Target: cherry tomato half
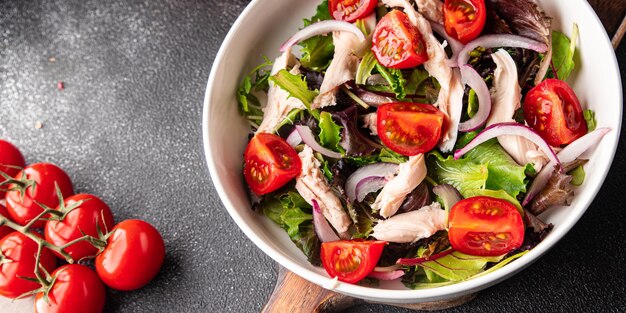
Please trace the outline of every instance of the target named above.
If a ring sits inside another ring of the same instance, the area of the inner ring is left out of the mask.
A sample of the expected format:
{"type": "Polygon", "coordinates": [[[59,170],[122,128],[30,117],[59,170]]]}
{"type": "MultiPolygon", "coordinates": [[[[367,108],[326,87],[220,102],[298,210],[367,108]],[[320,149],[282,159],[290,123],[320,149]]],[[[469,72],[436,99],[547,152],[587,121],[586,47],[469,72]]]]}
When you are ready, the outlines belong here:
{"type": "MultiPolygon", "coordinates": [[[[39,283],[32,282],[19,277],[24,277],[35,278],[34,269],[35,269],[36,255],[38,248],[38,244],[34,241],[25,235],[15,231],[0,239],[0,276],[0,295],[9,298],[14,299],[25,293],[36,289],[40,287],[39,283]]],[[[56,266],[56,258],[50,250],[43,248],[41,256],[40,263],[48,272],[52,272],[56,266]]]]}
{"type": "MultiPolygon", "coordinates": [[[[18,173],[15,177],[20,179],[25,172],[27,180],[31,180],[35,182],[36,188],[27,187],[23,197],[19,190],[11,190],[6,193],[6,207],[12,219],[18,224],[25,225],[44,210],[37,202],[52,208],[56,208],[59,203],[55,183],[55,181],[64,197],[68,197],[74,194],[72,183],[68,175],[62,169],[51,163],[36,163],[28,166],[18,173]]],[[[46,221],[36,221],[33,228],[43,228],[46,221]]],[[[10,184],[9,188],[18,187],[14,184],[10,184]]]]}
{"type": "Polygon", "coordinates": [[[444,118],[444,114],[432,105],[426,104],[397,102],[385,104],[378,107],[377,116],[377,124],[378,134],[384,144],[392,150],[398,153],[409,156],[415,155],[432,150],[438,142],[441,135],[444,118]]]}
{"type": "MultiPolygon", "coordinates": [[[[0,239],[1,239],[5,236],[13,232],[13,229],[7,226],[0,226],[0,239]]],[[[0,205],[0,216],[2,216],[10,220],[8,212],[5,207],[1,204],[0,205]]]]}
{"type": "MultiPolygon", "coordinates": [[[[7,141],[0,140],[0,172],[4,173],[10,177],[14,177],[25,165],[25,161],[23,156],[17,147],[7,141]]],[[[7,186],[0,186],[0,198],[4,197],[6,192],[7,186]]],[[[0,175],[0,185],[7,179],[0,175]]]]}
{"type": "Polygon", "coordinates": [[[322,243],[320,253],[322,263],[326,271],[332,278],[336,277],[341,281],[349,283],[355,283],[365,278],[368,274],[372,272],[381,256],[383,249],[387,242],[383,241],[338,240],[340,241],[326,242],[322,243]]]}
{"type": "Polygon", "coordinates": [[[258,133],[249,142],[244,155],[244,176],[246,181],[253,192],[259,195],[263,195],[278,189],[295,177],[300,173],[302,165],[297,153],[286,141],[277,135],[266,133],[258,133]]]}
{"type": "Polygon", "coordinates": [[[353,22],[359,19],[369,16],[375,9],[378,3],[378,0],[329,0],[329,11],[332,17],[336,20],[340,20],[348,22],[353,22]]]}
{"type": "Polygon", "coordinates": [[[51,276],[56,278],[48,294],[48,303],[44,298],[43,292],[37,293],[35,299],[35,313],[81,313],[85,312],[96,313],[102,312],[104,308],[106,293],[105,287],[93,270],[85,266],[77,264],[69,264],[61,267],[54,271],[51,276]]]}
{"type": "MultiPolygon", "coordinates": [[[[61,246],[81,237],[86,234],[97,238],[98,234],[97,229],[99,228],[102,233],[106,233],[114,227],[114,220],[110,208],[100,199],[94,195],[86,194],[77,194],[65,199],[64,204],[66,208],[76,205],[80,201],[84,201],[80,205],[72,210],[62,221],[52,220],[47,222],[44,229],[45,239],[54,245],[61,246]]],[[[82,241],[69,246],[65,250],[76,261],[86,257],[95,257],[99,250],[87,241],[82,241]]]]}
{"type": "Polygon", "coordinates": [[[576,95],[569,85],[563,81],[555,79],[546,79],[527,93],[524,103],[524,113],[525,121],[545,140],[552,146],[560,146],[570,143],[586,134],[588,130],[579,101],[576,95]]]}
{"type": "Polygon", "coordinates": [[[377,24],[373,34],[372,43],[372,51],[380,64],[388,68],[403,69],[415,67],[427,61],[428,57],[427,51],[422,36],[416,26],[413,25],[406,14],[398,10],[393,10],[382,17],[382,18],[377,24]]]}
{"type": "Polygon", "coordinates": [[[164,242],[158,231],[149,223],[139,220],[125,220],[115,226],[108,240],[107,247],[95,259],[96,271],[101,280],[108,286],[114,289],[125,291],[135,290],[144,286],[156,276],[163,262],[165,254],[164,242]]]}
{"type": "Polygon", "coordinates": [[[447,34],[460,41],[461,43],[466,44],[479,36],[484,28],[486,21],[486,9],[484,0],[445,0],[443,8],[445,29],[447,34]]]}
{"type": "Polygon", "coordinates": [[[449,215],[449,229],[448,234],[451,245],[454,249],[466,254],[480,256],[496,256],[505,254],[520,247],[524,239],[524,224],[521,214],[515,206],[506,200],[483,196],[479,196],[458,201],[451,209],[449,215]]]}

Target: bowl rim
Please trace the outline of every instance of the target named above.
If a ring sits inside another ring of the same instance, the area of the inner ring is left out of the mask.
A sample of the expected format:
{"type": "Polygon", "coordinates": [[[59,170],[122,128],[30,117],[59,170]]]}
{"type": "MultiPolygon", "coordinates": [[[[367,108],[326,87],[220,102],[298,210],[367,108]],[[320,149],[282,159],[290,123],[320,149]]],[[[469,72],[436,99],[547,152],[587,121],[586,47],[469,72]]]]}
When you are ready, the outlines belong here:
{"type": "MultiPolygon", "coordinates": [[[[325,275],[319,274],[296,263],[269,245],[250,228],[235,208],[217,174],[217,164],[211,152],[211,141],[208,124],[211,119],[210,112],[210,100],[213,95],[218,66],[222,61],[226,53],[227,48],[234,39],[236,34],[249,14],[270,0],[252,0],[237,18],[223,41],[212,65],[205,92],[202,114],[202,137],[205,156],[211,179],[222,202],[231,217],[239,227],[252,242],[265,253],[281,265],[312,283],[340,293],[359,298],[371,299],[382,302],[411,303],[435,300],[460,296],[478,291],[498,283],[507,278],[514,275],[537,260],[557,243],[574,226],[589,207],[597,195],[605,180],[615,156],[619,139],[611,146],[610,155],[609,166],[604,168],[599,184],[586,187],[593,189],[587,199],[581,204],[584,208],[571,215],[545,238],[541,243],[517,260],[498,270],[470,280],[460,282],[445,286],[417,290],[411,289],[402,290],[382,289],[338,282],[325,275]]],[[[623,93],[619,65],[609,38],[599,18],[589,3],[584,0],[576,0],[590,11],[594,17],[592,23],[598,24],[603,31],[602,38],[602,44],[613,52],[612,69],[619,82],[617,90],[619,102],[623,104],[623,93]]],[[[620,116],[617,129],[612,131],[620,133],[623,108],[619,106],[619,112],[620,116]]]]}

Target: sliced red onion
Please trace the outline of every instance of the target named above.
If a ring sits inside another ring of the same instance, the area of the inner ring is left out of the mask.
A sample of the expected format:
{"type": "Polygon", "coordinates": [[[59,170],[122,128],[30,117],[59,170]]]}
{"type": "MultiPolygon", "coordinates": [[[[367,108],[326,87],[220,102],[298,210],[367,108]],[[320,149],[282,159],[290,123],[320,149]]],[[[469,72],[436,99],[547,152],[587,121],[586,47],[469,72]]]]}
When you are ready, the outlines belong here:
{"type": "Polygon", "coordinates": [[[372,271],[369,275],[368,273],[368,277],[373,278],[384,281],[389,281],[397,279],[403,276],[406,273],[402,270],[395,270],[397,271],[386,272],[382,272],[372,271]]]}
{"type": "Polygon", "coordinates": [[[451,48],[453,53],[452,57],[449,59],[454,60],[458,59],[458,55],[465,45],[463,44],[454,38],[448,35],[444,28],[441,24],[434,22],[430,22],[432,30],[441,36],[447,41],[451,48]]]}
{"type": "Polygon", "coordinates": [[[468,43],[461,51],[458,56],[458,66],[461,67],[467,63],[470,57],[469,53],[478,47],[488,48],[505,47],[521,48],[533,50],[544,54],[548,49],[547,45],[543,43],[525,37],[508,34],[499,34],[497,35],[484,35],[468,43]]]}
{"type": "Polygon", "coordinates": [[[323,155],[333,158],[339,159],[343,156],[339,153],[325,148],[319,144],[316,140],[315,136],[309,127],[304,125],[295,125],[296,129],[300,136],[303,142],[313,149],[313,150],[322,154],[323,155]]]}
{"type": "Polygon", "coordinates": [[[302,41],[315,36],[325,34],[336,31],[344,31],[352,33],[361,41],[365,41],[365,37],[359,28],[352,24],[344,21],[330,20],[324,20],[312,24],[302,29],[296,33],[280,46],[280,52],[285,52],[294,45],[302,41]]]}
{"type": "Polygon", "coordinates": [[[380,74],[371,74],[366,80],[366,85],[389,85],[389,82],[380,74]]]}
{"type": "Polygon", "coordinates": [[[375,192],[383,188],[388,181],[388,179],[384,177],[368,177],[361,180],[357,185],[355,189],[355,196],[357,201],[359,202],[363,201],[366,196],[371,192],[375,192]]]}
{"type": "MultiPolygon", "coordinates": [[[[391,163],[377,163],[364,166],[358,169],[346,179],[345,189],[348,200],[351,203],[357,200],[362,201],[366,194],[375,191],[373,186],[364,185],[367,184],[374,185],[379,184],[371,179],[373,178],[384,179],[385,181],[392,177],[398,171],[398,165],[391,163]],[[366,181],[365,183],[361,183],[362,181],[366,181]],[[368,184],[367,181],[371,181],[368,184]]],[[[382,185],[381,187],[375,190],[382,188],[382,185]]]]}
{"type": "Polygon", "coordinates": [[[508,135],[521,136],[531,141],[539,147],[547,156],[549,160],[560,166],[560,162],[550,145],[538,134],[530,128],[524,125],[514,122],[507,122],[503,123],[496,123],[486,128],[464,147],[454,152],[454,160],[458,159],[470,150],[483,143],[493,138],[504,135],[508,135]]]}
{"type": "MultiPolygon", "coordinates": [[[[592,146],[596,146],[605,134],[606,135],[611,129],[609,128],[598,128],[573,142],[559,152],[558,155],[559,160],[564,163],[572,162],[592,146]]],[[[553,173],[556,163],[551,161],[547,164],[546,164],[535,178],[522,202],[523,207],[527,204],[543,189],[553,173]]]]}
{"type": "Polygon", "coordinates": [[[363,101],[369,105],[376,107],[377,107],[383,104],[393,102],[393,99],[389,97],[383,96],[360,88],[355,90],[354,91],[355,95],[361,99],[363,101]]]}
{"type": "Polygon", "coordinates": [[[478,110],[472,118],[464,122],[459,124],[459,131],[464,132],[468,132],[473,131],[483,126],[486,122],[492,109],[491,96],[488,88],[485,82],[478,72],[476,72],[470,65],[463,65],[460,69],[463,83],[470,86],[475,91],[478,98],[479,106],[478,110]]]}
{"type": "Polygon", "coordinates": [[[318,203],[315,199],[311,199],[313,206],[313,223],[314,229],[318,237],[321,242],[337,241],[339,238],[333,230],[326,219],[323,215],[321,211],[318,203]]]}
{"type": "Polygon", "coordinates": [[[287,143],[294,148],[302,142],[302,139],[299,133],[295,128],[286,139],[287,143]]]}
{"type": "Polygon", "coordinates": [[[416,258],[401,258],[397,260],[396,264],[399,264],[407,266],[415,266],[425,262],[432,261],[450,254],[456,251],[452,249],[449,249],[442,252],[428,257],[416,258]]]}
{"type": "Polygon", "coordinates": [[[391,272],[402,269],[403,267],[402,265],[398,264],[394,264],[394,265],[382,267],[376,267],[375,266],[374,271],[379,272],[391,272]]]}
{"type": "Polygon", "coordinates": [[[440,184],[432,188],[432,191],[443,200],[446,210],[448,210],[458,202],[462,200],[462,196],[456,188],[451,185],[447,184],[440,184]]]}

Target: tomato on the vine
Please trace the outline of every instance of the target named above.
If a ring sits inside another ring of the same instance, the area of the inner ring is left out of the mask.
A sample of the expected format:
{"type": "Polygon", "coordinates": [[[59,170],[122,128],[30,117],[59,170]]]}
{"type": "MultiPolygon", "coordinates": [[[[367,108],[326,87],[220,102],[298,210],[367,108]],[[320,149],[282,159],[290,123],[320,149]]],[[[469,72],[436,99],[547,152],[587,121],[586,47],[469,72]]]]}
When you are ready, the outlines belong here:
{"type": "MultiPolygon", "coordinates": [[[[25,166],[25,160],[22,154],[19,149],[9,142],[4,140],[0,140],[0,173],[4,173],[8,176],[13,177],[25,166]]],[[[6,181],[6,178],[0,175],[0,198],[4,197],[7,186],[1,184],[6,181]]]]}
{"type": "Polygon", "coordinates": [[[114,289],[125,291],[135,290],[144,286],[156,276],[163,262],[165,254],[164,242],[158,231],[149,223],[139,220],[125,220],[116,225],[112,230],[112,234],[108,239],[107,246],[95,259],[96,270],[101,280],[108,286],[114,289]]]}
{"type": "Polygon", "coordinates": [[[382,142],[392,150],[398,153],[409,156],[415,155],[432,150],[438,142],[441,135],[444,118],[444,114],[432,105],[426,104],[398,102],[384,104],[378,107],[377,116],[377,124],[378,134],[382,142]]]}
{"type": "Polygon", "coordinates": [[[547,79],[528,92],[525,99],[523,108],[525,121],[545,140],[552,146],[560,146],[570,143],[586,134],[588,130],[579,101],[575,93],[567,83],[563,81],[555,79],[547,79]]]}
{"type": "Polygon", "coordinates": [[[417,27],[412,24],[406,14],[398,10],[393,10],[382,17],[377,24],[373,34],[372,43],[372,51],[380,64],[388,68],[403,69],[415,67],[427,61],[428,57],[426,46],[422,37],[417,27]]]}
{"type": "Polygon", "coordinates": [[[506,200],[483,196],[478,196],[465,199],[458,202],[451,208],[448,219],[449,223],[448,235],[452,248],[466,254],[480,256],[496,256],[505,254],[518,248],[522,245],[524,238],[524,224],[521,214],[515,206],[506,200]]]}
{"type": "MultiPolygon", "coordinates": [[[[0,296],[2,296],[13,299],[27,292],[32,291],[40,287],[38,283],[21,278],[22,277],[35,278],[34,269],[35,271],[36,255],[38,248],[38,244],[30,238],[19,232],[15,231],[7,235],[0,240],[0,296]]],[[[48,272],[52,272],[56,266],[56,258],[50,249],[43,248],[41,254],[40,263],[48,272]]]]}
{"type": "MultiPolygon", "coordinates": [[[[74,194],[72,183],[68,175],[62,169],[51,163],[35,163],[26,167],[14,177],[22,182],[9,184],[9,188],[14,190],[9,190],[6,195],[6,207],[12,219],[17,223],[23,225],[27,224],[44,210],[38,203],[42,204],[51,208],[55,208],[59,203],[56,187],[57,184],[63,197],[68,197],[74,194]],[[25,189],[23,194],[19,188],[25,189]]],[[[33,228],[41,228],[45,225],[45,221],[41,220],[34,223],[33,228]]]]}
{"type": "MultiPolygon", "coordinates": [[[[5,236],[13,232],[13,229],[7,226],[0,226],[0,239],[1,239],[5,236]]],[[[6,209],[1,203],[0,205],[0,216],[2,216],[8,219],[9,219],[8,211],[6,209]]]]}
{"type": "Polygon", "coordinates": [[[348,22],[353,22],[359,19],[365,18],[371,14],[375,9],[378,3],[378,0],[329,0],[329,11],[332,17],[336,20],[340,20],[348,22]]]}
{"type": "Polygon", "coordinates": [[[85,266],[77,264],[68,264],[57,269],[51,274],[54,282],[49,288],[48,295],[48,302],[44,298],[44,292],[37,293],[35,299],[35,313],[80,313],[84,312],[97,313],[102,312],[105,304],[106,292],[104,285],[93,270],[85,266]]]}
{"type": "MultiPolygon", "coordinates": [[[[62,221],[55,220],[51,220],[47,222],[44,229],[45,239],[54,245],[61,246],[81,237],[88,235],[98,238],[98,228],[101,233],[106,233],[113,228],[114,224],[113,216],[109,207],[100,199],[94,195],[86,194],[79,194],[68,197],[64,201],[64,207],[71,210],[62,221]]],[[[98,253],[98,249],[85,240],[68,246],[65,250],[75,260],[79,260],[86,257],[93,257],[98,253]]]]}
{"type": "Polygon", "coordinates": [[[479,36],[483,30],[486,22],[486,15],[487,17],[485,2],[484,0],[446,0],[443,7],[444,21],[444,26],[447,34],[460,41],[461,43],[466,44],[479,36]]]}
{"type": "Polygon", "coordinates": [[[259,195],[263,195],[278,189],[294,178],[300,173],[302,165],[297,153],[286,141],[277,135],[266,133],[258,133],[249,142],[244,155],[244,178],[253,192],[259,195]]]}
{"type": "Polygon", "coordinates": [[[320,255],[322,263],[327,273],[332,277],[337,277],[339,281],[350,283],[355,283],[365,278],[368,274],[372,272],[381,256],[383,249],[387,242],[383,241],[339,240],[340,241],[325,242],[321,244],[320,255]]]}

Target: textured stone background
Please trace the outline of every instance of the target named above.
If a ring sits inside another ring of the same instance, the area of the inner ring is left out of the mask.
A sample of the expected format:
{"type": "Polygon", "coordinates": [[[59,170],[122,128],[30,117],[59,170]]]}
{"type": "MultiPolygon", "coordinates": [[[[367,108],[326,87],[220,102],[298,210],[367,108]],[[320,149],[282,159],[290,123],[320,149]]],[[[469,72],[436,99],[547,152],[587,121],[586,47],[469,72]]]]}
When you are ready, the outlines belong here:
{"type": "MultiPolygon", "coordinates": [[[[276,271],[274,262],[250,242],[230,219],[213,188],[205,163],[201,142],[201,110],[206,82],[215,55],[230,26],[249,0],[218,1],[162,0],[156,1],[36,0],[0,1],[0,137],[18,145],[30,163],[44,161],[57,163],[69,172],[77,191],[98,194],[114,209],[116,219],[139,218],[150,222],[162,232],[167,246],[167,256],[163,269],[152,284],[138,291],[125,293],[109,291],[106,312],[259,312],[273,288],[276,271]],[[65,90],[57,90],[57,81],[64,81],[65,90]],[[34,128],[39,121],[44,128],[34,128]]],[[[538,262],[509,280],[483,292],[472,303],[449,312],[626,311],[626,258],[623,247],[626,237],[623,228],[626,212],[619,202],[624,197],[626,163],[623,136],[609,177],[589,211],[564,239],[538,262]]],[[[406,310],[377,305],[362,305],[348,312],[402,312],[406,310]]],[[[618,54],[624,78],[626,64],[626,45],[622,44],[618,54]]],[[[0,301],[0,313],[9,309],[0,301]]]]}

